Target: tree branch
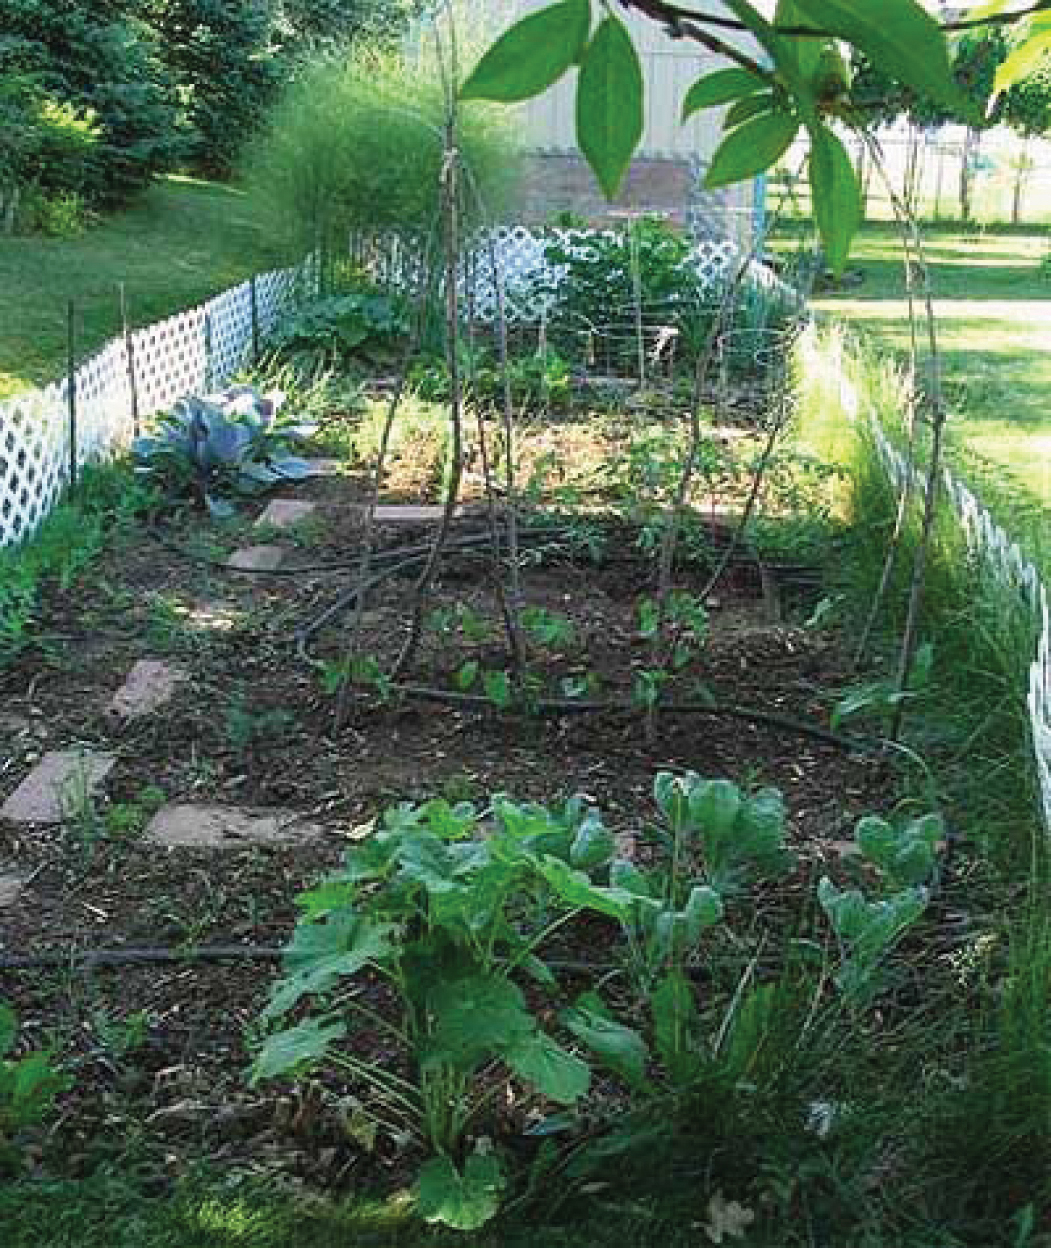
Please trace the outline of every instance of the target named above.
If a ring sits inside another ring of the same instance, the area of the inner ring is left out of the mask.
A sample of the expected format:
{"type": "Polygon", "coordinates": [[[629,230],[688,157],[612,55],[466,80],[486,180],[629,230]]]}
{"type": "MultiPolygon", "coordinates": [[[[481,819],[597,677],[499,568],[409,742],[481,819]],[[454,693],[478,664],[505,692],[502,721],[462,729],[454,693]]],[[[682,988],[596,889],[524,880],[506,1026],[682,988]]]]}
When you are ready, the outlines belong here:
{"type": "MultiPolygon", "coordinates": [[[[733,32],[747,32],[747,27],[737,19],[686,7],[664,0],[620,0],[625,7],[635,9],[667,27],[670,33],[680,36],[687,35],[718,53],[743,64],[737,50],[699,28],[695,23],[702,23],[706,27],[733,32]]],[[[979,17],[954,19],[940,24],[942,30],[949,34],[983,27],[1011,25],[1040,12],[1051,12],[1051,0],[1035,0],[1032,4],[1022,9],[979,17]]],[[[840,37],[827,31],[804,25],[775,25],[774,30],[779,35],[802,38],[835,38],[840,37]]]]}

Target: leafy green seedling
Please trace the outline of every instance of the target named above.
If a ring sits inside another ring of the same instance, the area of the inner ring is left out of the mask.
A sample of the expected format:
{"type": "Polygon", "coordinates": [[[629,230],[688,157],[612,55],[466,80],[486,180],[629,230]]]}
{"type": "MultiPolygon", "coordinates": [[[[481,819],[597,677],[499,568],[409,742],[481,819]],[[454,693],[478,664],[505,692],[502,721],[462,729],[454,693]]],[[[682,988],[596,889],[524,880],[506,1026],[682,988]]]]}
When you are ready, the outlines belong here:
{"type": "Polygon", "coordinates": [[[929,881],[935,869],[939,845],[944,841],[946,831],[940,815],[929,814],[913,820],[899,829],[880,817],[868,816],[859,821],[855,833],[855,840],[863,856],[880,870],[889,882],[895,887],[908,887],[923,884],[929,881]]]}
{"type": "Polygon", "coordinates": [[[19,1057],[11,1056],[17,1036],[17,1017],[12,1007],[5,1002],[0,1002],[0,1169],[10,1172],[18,1168],[17,1137],[22,1130],[43,1120],[51,1109],[58,1095],[71,1085],[71,1080],[54,1066],[49,1052],[38,1051],[19,1057]]]}
{"type": "Polygon", "coordinates": [[[554,649],[564,650],[572,646],[575,640],[575,631],[572,621],[565,616],[550,612],[540,607],[530,607],[522,612],[522,625],[530,636],[539,644],[554,649]]]}
{"type": "Polygon", "coordinates": [[[921,887],[908,888],[881,900],[870,901],[858,890],[839,890],[826,876],[818,884],[818,902],[831,923],[842,953],[842,962],[834,980],[847,1000],[856,1006],[865,1006],[881,988],[880,965],[885,956],[926,909],[928,898],[927,890],[921,887]]]}

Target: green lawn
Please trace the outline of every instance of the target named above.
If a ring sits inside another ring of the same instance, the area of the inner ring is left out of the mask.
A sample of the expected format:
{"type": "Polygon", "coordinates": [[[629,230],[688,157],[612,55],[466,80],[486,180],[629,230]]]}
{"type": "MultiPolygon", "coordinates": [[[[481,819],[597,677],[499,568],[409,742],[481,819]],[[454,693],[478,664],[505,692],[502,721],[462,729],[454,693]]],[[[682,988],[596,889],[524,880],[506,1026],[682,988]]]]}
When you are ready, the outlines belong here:
{"type": "Polygon", "coordinates": [[[0,306],[0,397],[55,378],[65,369],[67,300],[75,300],[79,357],[89,355],[119,330],[118,283],[125,282],[130,316],[135,324],[148,323],[199,302],[278,259],[261,244],[241,208],[242,200],[237,190],[221,185],[171,178],[156,185],[137,203],[74,239],[0,238],[0,286],[5,296],[0,306]]]}
{"type": "MultiPolygon", "coordinates": [[[[927,245],[947,390],[952,410],[951,447],[960,470],[976,479],[981,491],[1009,522],[1039,535],[1051,503],[1051,272],[1039,266],[1051,247],[1047,234],[1011,232],[961,233],[958,228],[928,230],[927,245]]],[[[908,349],[908,327],[903,274],[896,233],[889,225],[869,224],[857,242],[852,263],[865,277],[861,285],[841,294],[825,294],[815,305],[869,332],[880,345],[899,352],[908,349]]]]}

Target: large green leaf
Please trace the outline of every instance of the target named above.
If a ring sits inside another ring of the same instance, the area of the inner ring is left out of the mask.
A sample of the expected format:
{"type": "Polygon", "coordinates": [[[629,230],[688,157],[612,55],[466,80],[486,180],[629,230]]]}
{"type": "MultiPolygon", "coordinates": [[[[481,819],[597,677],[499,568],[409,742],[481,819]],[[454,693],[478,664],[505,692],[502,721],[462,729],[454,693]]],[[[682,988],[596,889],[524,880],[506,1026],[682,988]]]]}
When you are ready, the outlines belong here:
{"type": "Polygon", "coordinates": [[[994,93],[998,94],[1008,89],[1037,69],[1046,56],[1051,55],[1051,13],[1038,15],[1031,20],[1026,36],[1010,53],[997,70],[994,82],[994,93]]]}
{"type": "Polygon", "coordinates": [[[401,866],[400,877],[424,887],[429,893],[437,895],[464,887],[461,880],[485,864],[489,854],[483,841],[450,843],[431,832],[413,831],[404,835],[397,848],[396,857],[401,866]]]}
{"type": "Polygon", "coordinates": [[[333,913],[323,922],[300,922],[284,955],[284,965],[289,974],[275,983],[269,1003],[263,1014],[263,1018],[272,1018],[288,1012],[305,995],[327,991],[341,977],[356,973],[369,963],[382,959],[392,948],[392,935],[396,925],[367,919],[347,909],[333,913]]]}
{"type": "Polygon", "coordinates": [[[680,971],[674,971],[667,974],[656,986],[651,994],[650,1003],[654,1027],[654,1044],[671,1078],[678,1083],[684,1083],[704,1065],[704,1055],[699,1046],[700,1022],[692,985],[680,971]]]}
{"type": "Polygon", "coordinates": [[[721,843],[730,836],[742,805],[742,797],[739,787],[730,781],[717,779],[697,783],[691,789],[689,795],[689,809],[692,822],[701,832],[707,847],[709,838],[713,844],[721,843]]]}
{"type": "Polygon", "coordinates": [[[457,1230],[470,1231],[479,1228],[496,1214],[505,1182],[496,1154],[475,1152],[467,1159],[462,1175],[447,1156],[431,1158],[421,1168],[416,1185],[417,1211],[424,1220],[431,1223],[441,1223],[457,1230]]]}
{"type": "Polygon", "coordinates": [[[570,861],[573,866],[584,871],[590,871],[609,862],[615,853],[616,843],[614,836],[602,823],[597,811],[590,811],[584,818],[576,832],[570,847],[570,861]]]}
{"type": "Polygon", "coordinates": [[[590,1083],[590,1071],[586,1062],[565,1050],[544,1032],[538,1030],[518,1043],[503,1055],[507,1065],[520,1077],[532,1085],[546,1097],[561,1104],[572,1104],[587,1093],[590,1083]]]}
{"type": "Polygon", "coordinates": [[[654,891],[648,879],[629,859],[616,859],[610,866],[610,882],[616,888],[648,902],[654,900],[654,891]]]}
{"type": "Polygon", "coordinates": [[[776,69],[777,75],[789,92],[803,122],[809,125],[815,123],[818,116],[816,99],[809,78],[802,70],[798,38],[779,37],[770,22],[757,12],[750,0],[724,0],[725,5],[734,15],[753,35],[776,69]]]}
{"type": "Polygon", "coordinates": [[[588,0],[563,0],[524,18],[507,30],[484,54],[460,90],[462,99],[487,99],[507,103],[518,102],[540,94],[560,78],[579,58],[587,41],[590,25],[590,6],[588,0]]]}
{"type": "MultiPolygon", "coordinates": [[[[781,36],[779,41],[783,49],[783,55],[786,61],[790,60],[804,80],[812,81],[817,71],[825,41],[810,37],[781,36]]],[[[775,29],[779,27],[796,28],[809,25],[804,16],[796,0],[778,0],[774,21],[775,29]]]]}
{"type": "Polygon", "coordinates": [[[841,274],[848,258],[852,241],[861,222],[863,209],[859,183],[852,163],[840,139],[825,126],[812,129],[809,163],[809,175],[814,211],[829,266],[835,275],[841,274]]]}
{"type": "Polygon", "coordinates": [[[346,1034],[346,1027],[341,1023],[324,1023],[320,1020],[311,1020],[272,1035],[267,1038],[260,1049],[252,1068],[252,1083],[280,1076],[297,1070],[307,1063],[311,1063],[323,1057],[331,1043],[346,1034]]]}
{"type": "Polygon", "coordinates": [[[916,0],[795,0],[796,8],[804,19],[823,31],[846,40],[863,52],[878,66],[900,82],[937,101],[960,116],[974,118],[975,108],[957,86],[953,78],[945,36],[935,18],[916,0]]]}
{"type": "Polygon", "coordinates": [[[738,68],[717,70],[700,78],[688,90],[682,109],[682,121],[686,120],[694,113],[702,109],[721,105],[764,90],[768,85],[768,81],[750,71],[738,68]]]}
{"type": "Polygon", "coordinates": [[[610,1018],[601,1001],[592,994],[585,994],[575,1008],[565,1011],[562,1018],[567,1028],[607,1067],[622,1078],[630,1087],[641,1088],[647,1086],[646,1065],[648,1054],[645,1042],[640,1034],[610,1018]]]}
{"type": "Polygon", "coordinates": [[[428,1006],[433,1018],[432,1033],[423,1056],[425,1064],[448,1063],[461,1070],[470,1071],[480,1063],[494,1056],[502,1056],[529,1040],[536,1030],[536,1022],[527,1007],[521,991],[509,980],[499,975],[476,974],[439,980],[428,993],[428,1006]]]}
{"type": "Polygon", "coordinates": [[[740,125],[756,116],[774,111],[776,106],[776,96],[771,92],[765,92],[740,99],[728,110],[723,122],[723,128],[728,130],[740,125]]]}
{"type": "Polygon", "coordinates": [[[929,815],[912,821],[900,830],[879,817],[869,816],[860,820],[855,831],[855,840],[863,855],[880,868],[893,883],[907,886],[923,884],[930,878],[935,865],[938,843],[945,835],[944,825],[938,815],[929,815]]]}
{"type": "Polygon", "coordinates": [[[0,1057],[10,1051],[14,1044],[17,1033],[17,1017],[13,1008],[7,1002],[0,1002],[0,1057]]]}
{"type": "Polygon", "coordinates": [[[584,872],[574,870],[570,865],[556,858],[546,857],[539,864],[540,872],[560,899],[571,907],[591,910],[619,919],[626,918],[635,899],[632,894],[620,888],[596,886],[584,872]]]}
{"type": "Polygon", "coordinates": [[[608,199],[614,198],[643,132],[643,76],[638,56],[628,30],[618,18],[610,15],[602,21],[585,51],[578,79],[576,101],[576,124],[578,143],[608,199]]]}
{"type": "Polygon", "coordinates": [[[883,900],[869,901],[857,890],[839,890],[824,876],[818,883],[818,900],[840,940],[863,959],[873,959],[892,945],[923,912],[928,902],[927,889],[916,887],[905,889],[883,900]]]}

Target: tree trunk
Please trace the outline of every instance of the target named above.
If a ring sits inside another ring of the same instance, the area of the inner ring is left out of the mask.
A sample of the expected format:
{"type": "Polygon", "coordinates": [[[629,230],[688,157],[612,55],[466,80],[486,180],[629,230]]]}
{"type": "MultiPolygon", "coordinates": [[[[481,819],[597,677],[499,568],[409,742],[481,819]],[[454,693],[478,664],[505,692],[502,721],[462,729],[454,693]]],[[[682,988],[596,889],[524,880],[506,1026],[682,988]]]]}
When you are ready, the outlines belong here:
{"type": "Polygon", "coordinates": [[[1026,176],[1031,171],[1032,163],[1028,155],[1028,140],[1023,140],[1022,149],[1016,158],[1015,175],[1012,204],[1012,224],[1016,225],[1020,224],[1023,192],[1026,176]]]}
{"type": "Polygon", "coordinates": [[[967,130],[963,150],[960,174],[960,201],[961,219],[965,224],[972,220],[973,161],[977,154],[980,141],[980,132],[970,127],[967,130]]]}

